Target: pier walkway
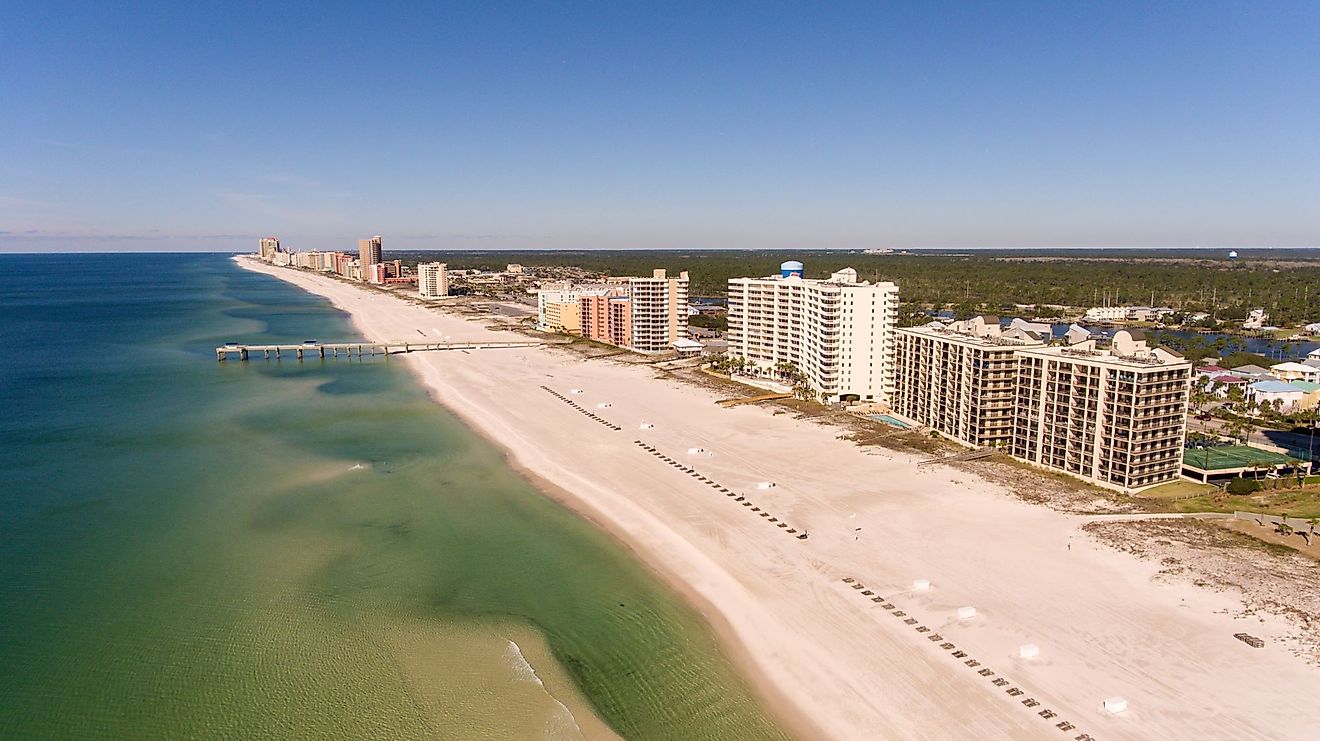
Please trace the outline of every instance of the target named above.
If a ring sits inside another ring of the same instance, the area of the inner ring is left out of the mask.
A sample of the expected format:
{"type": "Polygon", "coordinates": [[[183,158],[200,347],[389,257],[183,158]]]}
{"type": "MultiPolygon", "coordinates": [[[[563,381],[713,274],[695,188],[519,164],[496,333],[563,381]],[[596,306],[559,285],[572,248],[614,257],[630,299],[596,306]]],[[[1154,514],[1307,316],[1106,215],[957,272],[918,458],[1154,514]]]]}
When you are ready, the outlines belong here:
{"type": "Polygon", "coordinates": [[[217,361],[224,361],[233,356],[244,362],[258,354],[264,359],[281,359],[283,354],[291,354],[300,360],[310,354],[320,358],[339,357],[341,353],[348,357],[358,357],[427,351],[456,350],[476,350],[533,347],[548,345],[566,344],[572,340],[541,340],[530,339],[510,341],[481,341],[421,342],[408,341],[376,343],[370,342],[309,343],[295,344],[246,344],[230,343],[216,348],[217,361]]]}

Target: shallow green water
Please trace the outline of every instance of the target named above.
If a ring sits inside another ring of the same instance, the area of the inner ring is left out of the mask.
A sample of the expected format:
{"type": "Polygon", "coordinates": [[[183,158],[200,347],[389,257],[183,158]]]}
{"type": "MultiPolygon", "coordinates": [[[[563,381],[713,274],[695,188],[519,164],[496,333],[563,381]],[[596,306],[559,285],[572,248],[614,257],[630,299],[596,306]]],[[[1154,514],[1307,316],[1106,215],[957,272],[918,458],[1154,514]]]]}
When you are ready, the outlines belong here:
{"type": "Polygon", "coordinates": [[[329,305],[275,280],[239,270],[221,256],[0,256],[0,342],[27,349],[0,359],[0,736],[8,738],[173,737],[569,738],[602,733],[600,718],[617,732],[633,738],[765,738],[779,735],[717,650],[700,619],[606,537],[537,493],[506,466],[500,454],[427,399],[402,367],[378,360],[216,364],[212,349],[220,342],[346,338],[352,330],[329,305]]]}

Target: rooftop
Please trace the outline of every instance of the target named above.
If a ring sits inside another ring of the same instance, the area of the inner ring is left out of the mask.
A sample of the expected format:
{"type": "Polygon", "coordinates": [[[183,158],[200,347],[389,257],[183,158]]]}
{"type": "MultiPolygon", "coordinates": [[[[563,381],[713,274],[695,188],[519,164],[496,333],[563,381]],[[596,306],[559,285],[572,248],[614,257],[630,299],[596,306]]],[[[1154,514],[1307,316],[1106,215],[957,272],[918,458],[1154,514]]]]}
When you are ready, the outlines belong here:
{"type": "Polygon", "coordinates": [[[1286,393],[1293,392],[1302,393],[1304,390],[1295,386],[1290,382],[1275,380],[1260,381],[1250,384],[1250,388],[1254,391],[1268,393],[1286,393]]]}
{"type": "Polygon", "coordinates": [[[1084,349],[1073,347],[1047,346],[1021,348],[1020,353],[1041,356],[1060,357],[1068,359],[1143,370],[1152,369],[1191,368],[1190,362],[1179,358],[1163,359],[1154,354],[1148,356],[1118,355],[1107,350],[1097,349],[1084,349]]]}
{"type": "Polygon", "coordinates": [[[1315,371],[1315,368],[1298,362],[1285,362],[1270,366],[1270,371],[1283,372],[1292,372],[1311,373],[1315,371]]]}
{"type": "Polygon", "coordinates": [[[1269,369],[1253,364],[1239,366],[1229,370],[1238,375],[1248,376],[1253,375],[1269,375],[1269,369]]]}
{"type": "Polygon", "coordinates": [[[960,332],[948,327],[925,325],[927,326],[899,328],[898,332],[904,332],[967,345],[981,347],[1008,347],[1012,348],[1037,346],[1042,343],[1001,336],[987,337],[965,332],[960,332]]]}

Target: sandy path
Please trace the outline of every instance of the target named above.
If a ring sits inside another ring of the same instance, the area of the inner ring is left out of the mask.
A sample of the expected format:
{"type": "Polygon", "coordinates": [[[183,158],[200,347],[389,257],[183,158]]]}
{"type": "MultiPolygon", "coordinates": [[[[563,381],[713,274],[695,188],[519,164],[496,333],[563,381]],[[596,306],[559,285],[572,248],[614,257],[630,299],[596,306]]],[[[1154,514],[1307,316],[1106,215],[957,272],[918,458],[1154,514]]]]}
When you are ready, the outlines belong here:
{"type": "MultiPolygon", "coordinates": [[[[564,350],[534,349],[419,353],[404,358],[436,398],[497,444],[552,493],[614,533],[701,606],[776,714],[804,736],[846,738],[914,737],[1113,738],[1278,738],[1302,736],[1320,691],[1320,673],[1278,645],[1288,627],[1280,621],[1232,618],[1240,603],[1227,595],[1151,581],[1158,567],[1098,545],[1078,529],[1086,520],[1027,505],[965,472],[938,466],[918,468],[902,453],[874,454],[836,438],[837,431],[754,407],[718,408],[706,391],[653,378],[651,369],[583,359],[564,350]],[[635,445],[639,439],[746,497],[811,538],[802,542],[730,498],[635,445]],[[919,622],[912,627],[840,580],[853,576],[919,622]],[[545,385],[624,429],[617,431],[590,419],[540,386],[545,385]],[[1130,710],[1113,716],[1099,709],[1104,697],[1126,697],[1130,710]],[[1245,630],[1267,639],[1266,649],[1252,650],[1231,636],[1245,630]],[[1041,647],[1034,661],[1016,658],[1024,642],[1041,647]],[[915,577],[932,580],[929,592],[912,591],[915,577]],[[975,606],[976,618],[958,620],[961,606],[975,606]],[[925,625],[944,639],[933,642],[915,628],[925,625]],[[755,489],[758,481],[777,482],[769,492],[755,489]]],[[[316,275],[242,260],[243,264],[324,296],[351,315],[364,336],[379,340],[448,335],[456,339],[498,338],[484,326],[316,275]]]]}

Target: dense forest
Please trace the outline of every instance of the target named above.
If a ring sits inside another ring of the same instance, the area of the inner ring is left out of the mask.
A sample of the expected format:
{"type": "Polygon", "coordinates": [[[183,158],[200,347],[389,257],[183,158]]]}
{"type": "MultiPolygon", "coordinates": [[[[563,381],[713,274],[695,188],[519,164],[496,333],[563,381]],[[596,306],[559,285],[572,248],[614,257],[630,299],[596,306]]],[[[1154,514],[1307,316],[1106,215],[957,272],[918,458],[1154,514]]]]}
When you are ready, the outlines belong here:
{"type": "Polygon", "coordinates": [[[854,267],[862,280],[886,280],[898,283],[904,303],[1011,313],[1016,303],[1078,306],[1125,305],[1169,306],[1184,312],[1207,312],[1222,320],[1242,320],[1251,308],[1264,307],[1276,325],[1320,322],[1320,252],[1297,250],[1261,251],[1231,262],[1224,251],[1151,252],[1134,250],[1097,252],[989,251],[974,254],[939,252],[879,255],[832,251],[624,251],[392,252],[391,257],[446,261],[452,269],[474,268],[501,270],[511,261],[530,266],[573,266],[614,275],[646,275],[655,267],[689,272],[693,296],[723,296],[729,277],[773,275],[783,260],[796,259],[805,262],[807,277],[823,277],[842,267],[854,267]]]}

